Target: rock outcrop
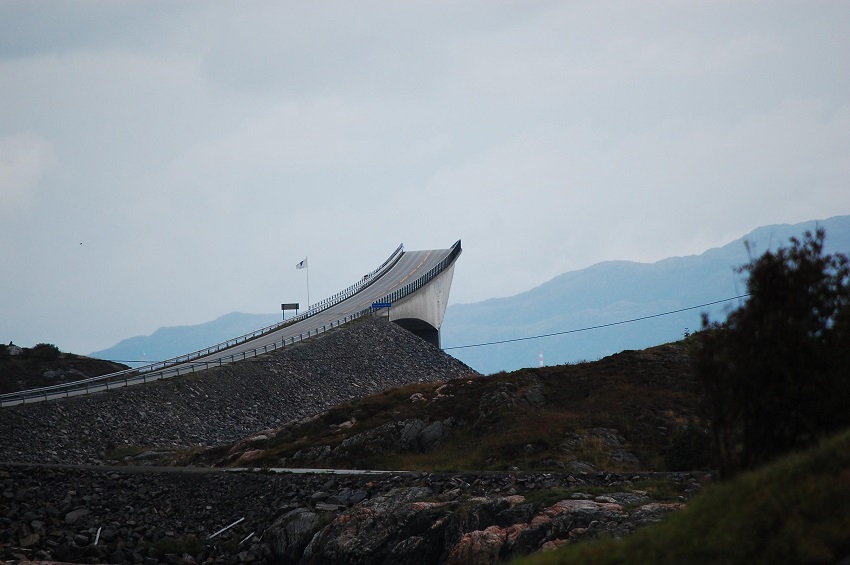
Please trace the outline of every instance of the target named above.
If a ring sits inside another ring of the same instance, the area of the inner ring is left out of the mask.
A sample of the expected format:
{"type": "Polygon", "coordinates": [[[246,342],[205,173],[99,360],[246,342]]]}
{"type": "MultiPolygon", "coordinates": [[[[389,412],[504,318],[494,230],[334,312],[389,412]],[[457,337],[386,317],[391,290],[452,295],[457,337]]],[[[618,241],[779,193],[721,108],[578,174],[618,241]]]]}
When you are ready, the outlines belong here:
{"type": "MultiPolygon", "coordinates": [[[[0,464],[0,560],[55,560],[94,563],[337,563],[494,563],[579,540],[606,536],[621,537],[682,507],[682,502],[656,502],[632,483],[649,478],[648,474],[628,475],[498,474],[488,473],[444,474],[415,473],[366,475],[281,474],[269,472],[229,472],[192,469],[21,466],[0,464]],[[611,494],[593,496],[582,492],[608,486],[611,494]]],[[[697,478],[685,473],[667,477],[698,490],[697,478]]]]}

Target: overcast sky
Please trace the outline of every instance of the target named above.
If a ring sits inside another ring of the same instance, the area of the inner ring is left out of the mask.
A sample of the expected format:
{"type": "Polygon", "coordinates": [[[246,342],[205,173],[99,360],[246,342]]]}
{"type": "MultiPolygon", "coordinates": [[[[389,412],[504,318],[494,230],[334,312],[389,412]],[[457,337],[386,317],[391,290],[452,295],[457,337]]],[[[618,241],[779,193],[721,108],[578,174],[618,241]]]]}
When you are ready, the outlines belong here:
{"type": "Polygon", "coordinates": [[[464,250],[456,269],[450,303],[474,302],[528,290],[561,273],[613,258],[650,262],[714,248],[765,224],[796,222],[850,213],[850,7],[848,1],[439,1],[370,2],[62,1],[0,1],[0,341],[29,346],[44,341],[76,353],[88,353],[164,326],[197,324],[230,312],[272,313],[284,302],[307,302],[306,272],[294,265],[309,256],[310,297],[314,302],[341,290],[378,265],[402,242],[408,250],[445,248],[462,238],[464,250]]]}

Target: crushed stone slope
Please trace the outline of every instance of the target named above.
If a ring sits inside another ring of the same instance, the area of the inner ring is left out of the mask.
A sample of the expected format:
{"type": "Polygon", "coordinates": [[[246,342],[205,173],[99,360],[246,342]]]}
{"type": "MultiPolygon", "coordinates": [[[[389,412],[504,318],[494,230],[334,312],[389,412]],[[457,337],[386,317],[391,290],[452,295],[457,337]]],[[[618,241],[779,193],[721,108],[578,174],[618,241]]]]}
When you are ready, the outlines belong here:
{"type": "Polygon", "coordinates": [[[106,451],[124,446],[167,447],[207,446],[236,441],[251,434],[323,411],[339,403],[393,387],[418,382],[442,381],[475,373],[469,367],[410,333],[382,319],[369,319],[333,331],[298,345],[252,359],[191,375],[88,396],[9,407],[0,410],[0,461],[15,462],[100,464],[106,451]]]}

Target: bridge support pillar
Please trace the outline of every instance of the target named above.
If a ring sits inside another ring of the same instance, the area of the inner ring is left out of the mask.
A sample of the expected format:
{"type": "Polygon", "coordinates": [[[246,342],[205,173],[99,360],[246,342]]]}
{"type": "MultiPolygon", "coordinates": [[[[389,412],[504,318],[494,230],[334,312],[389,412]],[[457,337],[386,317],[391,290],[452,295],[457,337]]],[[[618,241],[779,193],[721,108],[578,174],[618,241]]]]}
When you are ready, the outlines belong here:
{"type": "Polygon", "coordinates": [[[439,348],[441,346],[440,339],[440,328],[442,324],[446,309],[454,271],[454,262],[452,264],[418,291],[392,304],[389,313],[390,320],[405,328],[439,348]]]}

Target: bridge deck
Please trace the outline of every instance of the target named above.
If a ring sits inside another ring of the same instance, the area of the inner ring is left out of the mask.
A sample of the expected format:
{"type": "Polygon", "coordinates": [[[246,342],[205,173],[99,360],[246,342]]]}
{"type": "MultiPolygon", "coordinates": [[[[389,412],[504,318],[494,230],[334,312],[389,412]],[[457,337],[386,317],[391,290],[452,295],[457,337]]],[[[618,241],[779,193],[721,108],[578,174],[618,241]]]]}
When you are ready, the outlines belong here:
{"type": "Polygon", "coordinates": [[[283,327],[276,331],[213,354],[197,359],[193,363],[216,360],[224,354],[228,356],[259,348],[276,342],[309,333],[310,331],[323,326],[329,326],[339,320],[370,307],[372,303],[381,299],[411,281],[426,273],[441,262],[450,253],[450,249],[405,252],[397,263],[388,271],[363,290],[341,302],[292,325],[283,327]]]}
{"type": "Polygon", "coordinates": [[[217,346],[164,363],[154,367],[141,368],[46,388],[0,395],[0,406],[5,406],[87,394],[151,381],[202,370],[208,367],[236,361],[274,350],[339,325],[343,321],[352,319],[371,307],[373,302],[386,300],[395,293],[400,294],[416,292],[419,283],[427,280],[430,272],[448,267],[461,251],[459,240],[452,248],[398,253],[401,247],[390,258],[396,261],[386,269],[387,262],[374,272],[374,278],[366,284],[353,286],[350,296],[307,314],[301,319],[254,337],[250,335],[230,341],[240,341],[227,347],[217,346]]]}

